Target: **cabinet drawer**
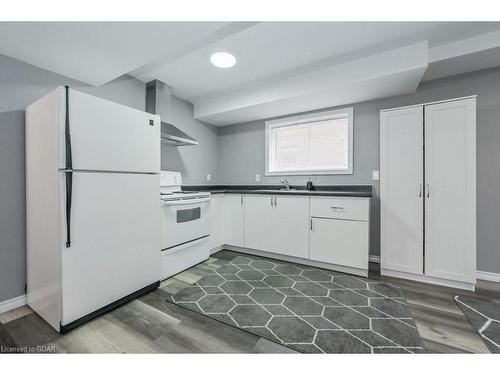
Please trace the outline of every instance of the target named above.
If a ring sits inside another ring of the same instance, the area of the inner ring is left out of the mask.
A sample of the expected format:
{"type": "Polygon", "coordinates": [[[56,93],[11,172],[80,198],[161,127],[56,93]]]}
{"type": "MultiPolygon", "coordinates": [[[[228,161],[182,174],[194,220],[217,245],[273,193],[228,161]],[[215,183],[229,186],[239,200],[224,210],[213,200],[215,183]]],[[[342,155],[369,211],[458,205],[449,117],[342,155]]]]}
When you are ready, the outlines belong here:
{"type": "Polygon", "coordinates": [[[370,200],[369,198],[345,197],[311,197],[310,202],[310,215],[313,217],[318,217],[369,221],[369,206],[370,200]]]}

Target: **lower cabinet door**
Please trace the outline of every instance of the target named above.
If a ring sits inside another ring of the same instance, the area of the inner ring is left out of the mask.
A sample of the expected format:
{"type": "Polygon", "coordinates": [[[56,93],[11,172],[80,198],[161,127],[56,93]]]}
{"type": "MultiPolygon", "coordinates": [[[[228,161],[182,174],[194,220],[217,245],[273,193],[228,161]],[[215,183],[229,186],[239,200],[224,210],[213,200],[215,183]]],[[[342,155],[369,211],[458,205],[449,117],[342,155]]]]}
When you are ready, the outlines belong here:
{"type": "Polygon", "coordinates": [[[210,209],[211,213],[211,224],[210,245],[210,249],[213,249],[223,245],[225,242],[224,238],[225,216],[225,209],[224,205],[225,201],[225,197],[223,194],[211,195],[210,209]]]}
{"type": "Polygon", "coordinates": [[[244,196],[239,194],[226,194],[224,204],[224,236],[226,244],[240,247],[244,246],[244,205],[243,207],[244,196]]]}
{"type": "Polygon", "coordinates": [[[368,222],[334,219],[312,218],[311,224],[310,243],[310,259],[313,260],[362,269],[368,269],[368,254],[369,232],[368,222]]]}
{"type": "Polygon", "coordinates": [[[274,252],[279,254],[309,259],[309,197],[281,196],[276,196],[275,201],[274,248],[274,252]]]}
{"type": "Polygon", "coordinates": [[[245,226],[244,237],[245,238],[244,245],[246,247],[252,249],[272,252],[274,247],[274,210],[273,201],[274,197],[265,195],[245,195],[245,218],[244,222],[245,226]]]}

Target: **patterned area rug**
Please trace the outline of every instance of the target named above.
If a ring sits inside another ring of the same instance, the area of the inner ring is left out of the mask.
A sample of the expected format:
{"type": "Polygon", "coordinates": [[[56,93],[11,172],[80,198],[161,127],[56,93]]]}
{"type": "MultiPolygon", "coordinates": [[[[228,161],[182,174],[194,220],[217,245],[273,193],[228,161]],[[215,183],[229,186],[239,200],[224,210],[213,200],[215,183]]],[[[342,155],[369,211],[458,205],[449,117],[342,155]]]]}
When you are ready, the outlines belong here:
{"type": "Polygon", "coordinates": [[[481,298],[466,296],[456,296],[455,300],[458,305],[471,324],[478,332],[485,343],[492,353],[500,353],[500,304],[490,300],[481,298]]]}
{"type": "Polygon", "coordinates": [[[423,351],[420,337],[401,289],[395,286],[382,282],[296,264],[250,256],[238,256],[172,297],[171,302],[305,353],[414,353],[423,351]]]}

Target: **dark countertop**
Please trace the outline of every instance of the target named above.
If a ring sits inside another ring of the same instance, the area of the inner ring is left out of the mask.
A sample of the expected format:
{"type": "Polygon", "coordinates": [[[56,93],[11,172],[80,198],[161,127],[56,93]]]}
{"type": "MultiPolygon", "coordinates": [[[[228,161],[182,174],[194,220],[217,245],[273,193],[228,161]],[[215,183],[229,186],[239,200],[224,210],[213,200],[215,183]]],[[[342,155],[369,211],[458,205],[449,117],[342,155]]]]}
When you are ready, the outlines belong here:
{"type": "Polygon", "coordinates": [[[208,191],[214,194],[262,194],[285,195],[329,196],[364,197],[372,197],[372,185],[317,185],[312,191],[306,190],[306,186],[291,186],[291,188],[297,190],[289,190],[291,191],[281,190],[284,186],[280,185],[198,185],[194,186],[182,186],[182,191],[208,191]]]}

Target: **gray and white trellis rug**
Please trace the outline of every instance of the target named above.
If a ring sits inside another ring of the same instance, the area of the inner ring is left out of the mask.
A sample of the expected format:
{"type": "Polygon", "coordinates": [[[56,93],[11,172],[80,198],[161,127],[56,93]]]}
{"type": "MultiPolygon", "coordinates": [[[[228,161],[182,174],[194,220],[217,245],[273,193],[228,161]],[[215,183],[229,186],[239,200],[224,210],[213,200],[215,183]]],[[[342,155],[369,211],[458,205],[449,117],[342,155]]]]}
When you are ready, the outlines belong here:
{"type": "Polygon", "coordinates": [[[305,353],[415,353],[423,351],[421,339],[402,291],[399,287],[383,282],[297,264],[251,256],[238,256],[209,274],[171,297],[171,302],[305,353]]]}
{"type": "Polygon", "coordinates": [[[487,299],[468,296],[463,295],[454,297],[456,302],[473,327],[477,330],[483,340],[492,353],[500,353],[500,304],[487,299]]]}

